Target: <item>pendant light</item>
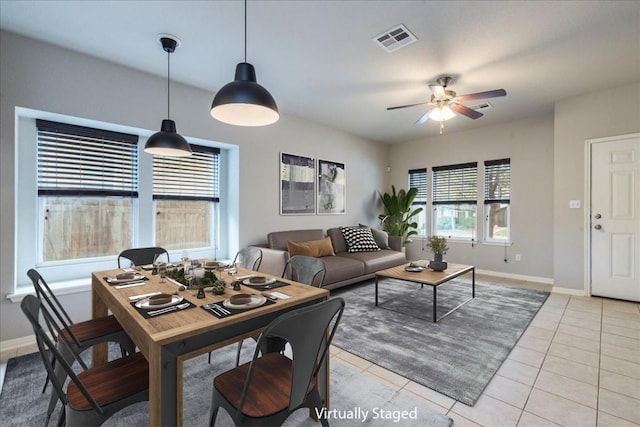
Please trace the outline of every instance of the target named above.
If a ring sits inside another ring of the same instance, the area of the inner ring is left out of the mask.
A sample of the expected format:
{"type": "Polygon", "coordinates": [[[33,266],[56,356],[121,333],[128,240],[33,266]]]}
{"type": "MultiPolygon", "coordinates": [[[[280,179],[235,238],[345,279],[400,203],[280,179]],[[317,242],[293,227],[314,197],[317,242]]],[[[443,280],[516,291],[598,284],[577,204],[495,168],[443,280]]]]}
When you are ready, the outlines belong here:
{"type": "Polygon", "coordinates": [[[162,34],[160,39],[163,49],[167,54],[167,119],[163,120],[161,126],[161,130],[149,137],[145,145],[144,151],[150,154],[157,155],[177,157],[183,157],[191,155],[192,151],[190,145],[181,135],[177,133],[175,122],[170,119],[170,54],[174,52],[178,45],[178,41],[175,37],[162,34]]]}
{"type": "Polygon", "coordinates": [[[240,126],[261,126],[275,123],[279,118],[278,108],[274,99],[266,89],[257,83],[255,69],[252,64],[246,62],[247,58],[247,0],[244,4],[244,61],[236,65],[235,80],[225,85],[218,91],[213,100],[210,113],[213,118],[225,123],[240,126]]]}

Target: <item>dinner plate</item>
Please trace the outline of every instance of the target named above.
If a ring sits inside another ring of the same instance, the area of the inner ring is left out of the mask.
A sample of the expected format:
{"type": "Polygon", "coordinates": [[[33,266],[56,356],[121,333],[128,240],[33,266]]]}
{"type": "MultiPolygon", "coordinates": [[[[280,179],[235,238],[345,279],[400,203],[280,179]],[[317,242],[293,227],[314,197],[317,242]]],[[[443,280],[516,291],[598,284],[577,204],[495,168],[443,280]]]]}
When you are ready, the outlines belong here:
{"type": "Polygon", "coordinates": [[[268,278],[263,282],[253,282],[249,281],[252,279],[248,278],[242,281],[243,284],[249,286],[262,286],[274,283],[277,280],[274,278],[268,278]]]}
{"type": "Polygon", "coordinates": [[[145,279],[145,276],[141,274],[134,274],[133,277],[118,279],[115,277],[109,277],[107,278],[107,282],[111,284],[117,284],[131,282],[139,280],[145,279]]]}
{"type": "Polygon", "coordinates": [[[255,295],[251,294],[251,301],[247,303],[243,304],[235,304],[231,303],[229,299],[224,300],[223,305],[228,308],[237,309],[246,309],[258,307],[262,305],[266,302],[266,298],[261,295],[255,295]]]}
{"type": "Polygon", "coordinates": [[[135,307],[142,309],[157,309],[167,307],[181,302],[184,298],[181,296],[176,295],[172,295],[172,299],[170,302],[161,304],[151,304],[148,297],[142,300],[135,303],[135,307]]]}

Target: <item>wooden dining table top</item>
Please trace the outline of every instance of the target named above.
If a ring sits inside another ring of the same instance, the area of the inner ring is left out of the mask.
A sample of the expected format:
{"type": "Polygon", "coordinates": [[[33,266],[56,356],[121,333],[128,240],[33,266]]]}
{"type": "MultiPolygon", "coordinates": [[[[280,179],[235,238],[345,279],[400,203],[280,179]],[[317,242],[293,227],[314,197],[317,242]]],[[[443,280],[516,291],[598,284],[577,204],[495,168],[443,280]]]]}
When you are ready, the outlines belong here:
{"type": "Polygon", "coordinates": [[[98,280],[96,292],[119,320],[128,319],[135,320],[135,330],[131,330],[133,325],[122,324],[144,354],[149,340],[157,344],[174,341],[259,316],[264,313],[299,304],[306,301],[315,300],[321,297],[328,298],[329,291],[281,278],[275,278],[290,285],[277,288],[276,291],[289,295],[290,299],[277,299],[274,304],[265,305],[223,318],[218,318],[200,307],[209,303],[221,303],[233,295],[242,293],[260,295],[261,292],[243,284],[240,291],[234,291],[230,286],[235,278],[249,275],[272,276],[240,268],[233,276],[224,271],[214,271],[217,277],[224,280],[226,285],[224,294],[216,295],[205,291],[205,298],[201,299],[196,298],[197,290],[190,289],[179,291],[178,286],[166,279],[162,284],[159,275],[152,275],[150,270],[137,272],[147,277],[146,285],[118,289],[106,282],[105,277],[114,277],[117,273],[122,273],[122,269],[94,272],[94,278],[98,280]],[[198,306],[150,318],[144,318],[133,306],[130,297],[159,291],[170,294],[176,294],[198,306]]]}

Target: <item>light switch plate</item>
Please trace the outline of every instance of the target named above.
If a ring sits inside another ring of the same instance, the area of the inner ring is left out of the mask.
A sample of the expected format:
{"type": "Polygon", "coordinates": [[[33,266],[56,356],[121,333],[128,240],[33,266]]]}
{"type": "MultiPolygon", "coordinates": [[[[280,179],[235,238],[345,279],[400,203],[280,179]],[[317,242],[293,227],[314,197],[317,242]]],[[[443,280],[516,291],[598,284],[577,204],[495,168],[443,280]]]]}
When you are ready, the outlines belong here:
{"type": "Polygon", "coordinates": [[[573,209],[579,209],[581,206],[581,201],[579,200],[570,200],[569,205],[570,208],[573,209]]]}

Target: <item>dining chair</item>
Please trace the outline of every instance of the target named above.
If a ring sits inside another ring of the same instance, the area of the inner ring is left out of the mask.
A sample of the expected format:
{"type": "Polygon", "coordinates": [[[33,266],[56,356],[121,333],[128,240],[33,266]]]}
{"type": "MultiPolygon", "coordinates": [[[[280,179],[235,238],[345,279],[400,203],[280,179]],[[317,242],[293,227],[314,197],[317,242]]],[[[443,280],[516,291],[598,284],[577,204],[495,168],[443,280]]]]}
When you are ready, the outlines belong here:
{"type": "MultiPolygon", "coordinates": [[[[295,411],[301,408],[314,408],[318,413],[326,404],[318,389],[318,372],[324,367],[330,346],[343,313],[345,305],[344,299],[338,297],[316,304],[291,311],[278,317],[268,325],[260,336],[251,361],[223,373],[215,377],[210,418],[210,425],[214,426],[220,406],[227,411],[236,425],[250,425],[279,426],[295,411]],[[260,350],[268,338],[276,337],[288,342],[292,350],[290,358],[278,352],[274,352],[261,354],[260,350]]],[[[321,425],[328,427],[328,422],[326,417],[320,417],[321,425]]]]}
{"type": "MultiPolygon", "coordinates": [[[[41,358],[53,385],[54,392],[63,404],[58,425],[70,425],[74,426],[87,425],[100,425],[115,413],[134,403],[148,400],[148,383],[149,369],[148,364],[142,353],[137,353],[113,360],[97,367],[88,368],[73,346],[65,342],[68,353],[73,356],[72,362],[60,350],[60,346],[52,341],[40,322],[40,314],[44,318],[48,328],[52,326],[58,336],[65,333],[56,327],[57,323],[53,315],[39,299],[32,295],[26,295],[21,304],[22,310],[32,326],[41,358]],[[57,367],[62,367],[70,380],[65,393],[64,384],[55,374],[54,361],[57,367]],[[83,367],[78,374],[71,366],[75,360],[83,367]]],[[[45,423],[48,424],[50,413],[45,423]]]]}
{"type": "Polygon", "coordinates": [[[121,268],[121,258],[129,260],[134,266],[152,264],[156,255],[161,254],[166,254],[167,262],[169,262],[169,255],[166,249],[159,247],[146,247],[144,248],[133,248],[127,249],[121,252],[118,256],[117,260],[118,264],[118,268],[121,268]]]}
{"type": "Polygon", "coordinates": [[[319,258],[300,255],[290,257],[286,264],[282,276],[283,278],[287,278],[302,283],[318,287],[321,287],[326,273],[326,267],[323,261],[319,258]]]}
{"type": "MultiPolygon", "coordinates": [[[[326,270],[326,266],[321,259],[313,257],[299,255],[295,255],[288,260],[283,271],[282,277],[291,279],[312,286],[321,287],[323,282],[326,270]]],[[[238,342],[236,358],[236,366],[239,365],[241,351],[244,340],[238,342]]],[[[282,343],[278,344],[278,339],[272,339],[269,343],[277,348],[285,348],[282,343]]],[[[211,359],[211,355],[209,355],[209,364],[211,359]]],[[[257,338],[253,337],[254,341],[257,338]]]]}
{"type": "MultiPolygon", "coordinates": [[[[80,353],[99,343],[114,342],[120,344],[122,356],[126,354],[134,354],[136,346],[113,315],[96,318],[85,321],[74,323],[47,283],[37,270],[31,268],[27,273],[35,289],[37,297],[53,316],[45,320],[50,333],[58,347],[58,351],[69,364],[73,363],[74,355],[68,348],[72,348],[75,352],[80,353]]],[[[63,367],[54,360],[52,363],[54,372],[58,382],[64,384],[67,374],[63,367]]],[[[53,412],[58,399],[58,393],[52,392],[47,412],[48,418],[53,412]]],[[[47,387],[48,381],[52,379],[49,371],[42,392],[44,393],[47,387]]]]}
{"type": "Polygon", "coordinates": [[[234,259],[232,264],[235,264],[240,267],[248,269],[254,271],[258,271],[262,261],[262,250],[256,247],[246,247],[239,250],[236,255],[234,259]]]}

